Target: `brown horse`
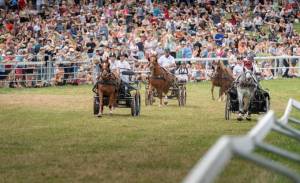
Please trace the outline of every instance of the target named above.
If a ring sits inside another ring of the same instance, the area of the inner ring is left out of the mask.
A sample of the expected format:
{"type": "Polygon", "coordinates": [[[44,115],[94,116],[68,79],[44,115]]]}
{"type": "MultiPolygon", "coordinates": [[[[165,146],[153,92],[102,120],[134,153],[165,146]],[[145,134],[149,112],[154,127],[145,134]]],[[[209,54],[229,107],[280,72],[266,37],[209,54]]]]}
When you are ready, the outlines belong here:
{"type": "Polygon", "coordinates": [[[115,74],[110,71],[110,64],[107,62],[105,62],[100,65],[101,69],[101,74],[99,77],[97,84],[97,89],[99,97],[99,112],[97,116],[100,117],[101,117],[103,113],[104,101],[103,103],[104,96],[107,96],[109,98],[109,102],[108,105],[110,110],[110,114],[112,114],[113,108],[116,104],[117,97],[119,86],[119,79],[115,74]]]}
{"type": "Polygon", "coordinates": [[[162,106],[163,102],[162,104],[163,93],[166,96],[169,90],[172,85],[176,84],[177,80],[175,76],[165,69],[158,64],[157,56],[153,55],[150,58],[149,63],[149,67],[151,72],[151,76],[148,78],[149,84],[149,91],[152,92],[154,88],[155,89],[156,89],[158,96],[158,97],[160,100],[160,106],[162,106]]]}
{"type": "Polygon", "coordinates": [[[231,86],[234,80],[234,78],[230,69],[226,67],[225,66],[222,61],[218,61],[217,66],[216,64],[215,73],[214,71],[212,78],[211,76],[212,85],[211,92],[213,101],[214,99],[215,101],[214,94],[214,87],[220,87],[219,92],[219,99],[224,99],[224,97],[223,97],[225,93],[231,86]]]}

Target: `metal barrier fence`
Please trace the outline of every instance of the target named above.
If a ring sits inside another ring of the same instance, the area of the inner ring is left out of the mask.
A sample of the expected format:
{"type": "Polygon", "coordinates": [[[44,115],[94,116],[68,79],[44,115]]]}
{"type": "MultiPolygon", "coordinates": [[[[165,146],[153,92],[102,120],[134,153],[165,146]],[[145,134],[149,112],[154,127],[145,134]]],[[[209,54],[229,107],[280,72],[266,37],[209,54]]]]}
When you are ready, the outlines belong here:
{"type": "MultiPolygon", "coordinates": [[[[89,61],[73,61],[75,62],[65,61],[29,62],[4,62],[0,63],[0,82],[9,83],[15,82],[16,83],[20,82],[27,83],[29,86],[33,84],[40,83],[43,85],[52,85],[56,83],[68,83],[79,84],[88,82],[89,83],[95,82],[95,79],[99,72],[99,67],[93,64],[91,60],[89,61]]],[[[275,57],[255,57],[255,61],[259,61],[257,65],[263,76],[267,79],[275,78],[281,75],[283,75],[290,70],[296,73],[295,76],[300,77],[300,56],[277,56],[275,57]],[[293,58],[296,65],[283,66],[283,60],[292,60],[293,58]]],[[[192,58],[188,59],[175,59],[176,62],[188,62],[192,64],[188,67],[191,80],[210,80],[209,76],[212,71],[212,61],[223,60],[221,61],[229,60],[229,58],[192,58]],[[196,63],[200,63],[201,68],[196,68],[196,63]]],[[[147,60],[139,60],[137,61],[132,61],[132,68],[137,73],[146,75],[149,71],[146,66],[148,62],[147,60]]]]}
{"type": "MultiPolygon", "coordinates": [[[[277,119],[273,111],[269,111],[248,134],[244,136],[234,137],[222,136],[217,142],[204,156],[194,167],[183,181],[183,183],[208,183],[213,182],[220,173],[234,156],[238,156],[278,173],[286,176],[295,182],[300,183],[300,175],[295,171],[290,169],[278,162],[273,161],[266,157],[254,153],[255,148],[261,149],[265,151],[273,153],[298,163],[300,163],[300,154],[288,151],[264,142],[265,137],[272,131],[278,132],[278,133],[292,138],[296,140],[300,143],[300,131],[288,124],[291,122],[300,126],[300,120],[290,116],[290,112],[295,108],[300,111],[300,102],[290,98],[284,114],[280,119],[277,119]]],[[[296,146],[300,144],[295,144],[296,146]]]]}

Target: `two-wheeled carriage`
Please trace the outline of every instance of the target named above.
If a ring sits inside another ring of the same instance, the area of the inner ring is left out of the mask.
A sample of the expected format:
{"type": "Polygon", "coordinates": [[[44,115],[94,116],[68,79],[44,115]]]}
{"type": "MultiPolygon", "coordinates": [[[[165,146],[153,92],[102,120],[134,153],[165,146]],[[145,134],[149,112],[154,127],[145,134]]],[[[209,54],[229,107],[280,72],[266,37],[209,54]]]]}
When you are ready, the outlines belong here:
{"type": "MultiPolygon", "coordinates": [[[[167,95],[168,100],[169,99],[174,99],[178,101],[178,105],[181,106],[185,106],[186,104],[187,97],[186,86],[186,82],[188,81],[177,80],[177,82],[174,82],[172,86],[170,87],[169,92],[171,94],[167,95]]],[[[149,89],[149,85],[147,82],[145,85],[145,105],[152,105],[155,101],[154,97],[158,97],[158,94],[156,90],[155,89],[151,90],[149,89]]]]}
{"type": "MultiPolygon", "coordinates": [[[[141,109],[141,105],[140,86],[139,81],[133,80],[135,81],[129,81],[128,84],[123,83],[123,81],[121,82],[119,90],[118,89],[117,99],[116,103],[118,108],[131,108],[131,115],[134,116],[139,116],[140,114],[141,109]]],[[[99,113],[99,96],[96,89],[94,87],[93,92],[95,93],[94,97],[93,106],[93,110],[95,115],[99,113]]],[[[131,79],[135,74],[135,73],[131,71],[123,71],[122,74],[124,75],[128,75],[131,79]]],[[[109,98],[105,95],[103,99],[104,106],[108,106],[109,102],[109,98]]]]}
{"type": "MultiPolygon", "coordinates": [[[[270,108],[270,96],[268,91],[258,87],[256,90],[254,95],[250,102],[249,111],[249,113],[253,114],[257,114],[266,113],[270,108]]],[[[227,96],[225,108],[225,119],[228,120],[230,119],[231,113],[238,113],[239,111],[239,105],[237,89],[234,84],[227,92],[227,96]]]]}

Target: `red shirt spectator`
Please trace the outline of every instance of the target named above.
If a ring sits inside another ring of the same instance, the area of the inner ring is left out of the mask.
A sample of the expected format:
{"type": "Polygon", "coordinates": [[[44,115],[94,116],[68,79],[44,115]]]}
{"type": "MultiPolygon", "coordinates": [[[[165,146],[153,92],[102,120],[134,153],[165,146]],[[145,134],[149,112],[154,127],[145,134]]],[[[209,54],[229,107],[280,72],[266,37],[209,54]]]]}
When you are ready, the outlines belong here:
{"type": "Polygon", "coordinates": [[[26,1],[24,0],[19,0],[18,2],[19,4],[18,5],[20,10],[23,10],[24,9],[26,5],[26,1]]]}
{"type": "Polygon", "coordinates": [[[169,15],[168,8],[164,8],[164,17],[165,19],[169,19],[170,18],[169,15]]]}
{"type": "Polygon", "coordinates": [[[237,21],[234,15],[231,15],[230,23],[235,26],[237,23],[237,21]]]}
{"type": "Polygon", "coordinates": [[[14,26],[12,23],[7,23],[5,26],[8,31],[11,32],[13,30],[14,26]]]}

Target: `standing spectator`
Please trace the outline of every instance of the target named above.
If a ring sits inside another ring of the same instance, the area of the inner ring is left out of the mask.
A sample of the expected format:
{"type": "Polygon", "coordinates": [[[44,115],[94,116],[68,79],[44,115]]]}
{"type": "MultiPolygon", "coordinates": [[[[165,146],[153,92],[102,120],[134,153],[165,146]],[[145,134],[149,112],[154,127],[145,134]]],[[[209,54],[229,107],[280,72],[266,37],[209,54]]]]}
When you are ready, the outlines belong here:
{"type": "Polygon", "coordinates": [[[94,38],[90,38],[89,42],[86,44],[88,57],[91,58],[94,56],[94,50],[96,46],[96,44],[93,39],[94,38]]]}

